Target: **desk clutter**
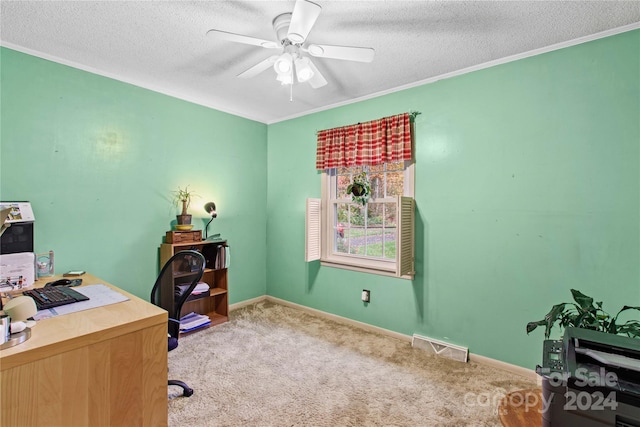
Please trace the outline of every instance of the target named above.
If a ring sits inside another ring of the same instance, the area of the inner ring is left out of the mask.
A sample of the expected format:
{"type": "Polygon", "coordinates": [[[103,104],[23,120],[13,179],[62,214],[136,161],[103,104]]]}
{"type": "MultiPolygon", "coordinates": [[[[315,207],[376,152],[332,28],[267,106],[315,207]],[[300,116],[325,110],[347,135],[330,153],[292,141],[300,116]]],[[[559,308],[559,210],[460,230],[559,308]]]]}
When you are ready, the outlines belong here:
{"type": "Polygon", "coordinates": [[[89,300],[89,298],[81,293],[67,287],[45,287],[23,291],[24,295],[32,298],[34,301],[38,310],[42,310],[74,303],[81,301],[89,300]]]}
{"type": "Polygon", "coordinates": [[[4,305],[3,310],[4,314],[0,315],[0,350],[14,346],[22,343],[29,339],[31,335],[31,327],[35,326],[35,322],[29,319],[36,314],[37,309],[35,303],[31,298],[24,296],[18,296],[10,300],[4,305]]]}
{"type": "MultiPolygon", "coordinates": [[[[0,350],[0,391],[3,401],[0,413],[0,425],[7,427],[34,425],[79,426],[167,426],[167,393],[166,389],[167,355],[161,349],[166,348],[167,315],[165,311],[89,273],[84,273],[82,286],[72,289],[86,293],[90,300],[38,312],[68,309],[75,306],[86,307],[104,300],[101,290],[126,300],[121,303],[105,305],[67,315],[60,315],[37,322],[35,326],[22,332],[30,331],[30,338],[23,344],[0,350]],[[148,375],[148,372],[162,373],[166,375],[148,375]]],[[[34,284],[34,288],[43,288],[46,282],[60,279],[61,274],[50,278],[41,278],[34,284]]],[[[10,300],[25,299],[36,305],[31,298],[18,294],[17,289],[11,299],[3,298],[6,306],[10,300]]]]}
{"type": "MultiPolygon", "coordinates": [[[[86,299],[70,304],[39,310],[33,317],[36,321],[67,314],[92,309],[117,303],[129,300],[128,297],[118,292],[103,284],[93,284],[73,289],[86,297],[86,299]]],[[[43,288],[46,289],[57,289],[55,288],[43,288]]],[[[64,289],[73,290],[68,288],[64,289]]]]}

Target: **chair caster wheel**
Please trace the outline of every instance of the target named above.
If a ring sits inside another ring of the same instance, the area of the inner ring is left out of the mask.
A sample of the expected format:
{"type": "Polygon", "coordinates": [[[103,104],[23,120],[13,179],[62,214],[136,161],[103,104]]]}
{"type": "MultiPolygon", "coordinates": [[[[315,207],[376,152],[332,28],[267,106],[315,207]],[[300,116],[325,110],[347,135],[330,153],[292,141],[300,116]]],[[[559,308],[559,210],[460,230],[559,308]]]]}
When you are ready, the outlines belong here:
{"type": "Polygon", "coordinates": [[[194,392],[193,389],[189,388],[185,389],[184,390],[183,396],[185,397],[189,397],[192,396],[194,392]]]}

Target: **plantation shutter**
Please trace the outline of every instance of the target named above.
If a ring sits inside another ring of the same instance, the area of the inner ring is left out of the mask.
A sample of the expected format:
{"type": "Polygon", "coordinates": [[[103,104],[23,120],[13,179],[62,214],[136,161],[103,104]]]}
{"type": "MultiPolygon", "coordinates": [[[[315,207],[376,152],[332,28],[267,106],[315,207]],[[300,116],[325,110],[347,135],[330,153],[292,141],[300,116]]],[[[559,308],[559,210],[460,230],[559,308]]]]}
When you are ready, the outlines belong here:
{"type": "Polygon", "coordinates": [[[398,229],[396,259],[396,276],[399,277],[407,275],[412,276],[415,274],[414,267],[414,199],[410,197],[398,196],[398,229]]]}
{"type": "Polygon", "coordinates": [[[308,198],[306,202],[305,233],[305,261],[308,262],[320,259],[321,255],[321,199],[308,198]]]}

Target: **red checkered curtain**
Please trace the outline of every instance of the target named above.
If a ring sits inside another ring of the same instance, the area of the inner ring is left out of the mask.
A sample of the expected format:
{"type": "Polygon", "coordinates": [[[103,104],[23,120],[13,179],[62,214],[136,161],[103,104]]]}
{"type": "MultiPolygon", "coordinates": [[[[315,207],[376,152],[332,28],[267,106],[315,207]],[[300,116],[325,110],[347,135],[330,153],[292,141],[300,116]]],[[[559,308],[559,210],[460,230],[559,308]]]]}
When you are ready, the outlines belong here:
{"type": "Polygon", "coordinates": [[[405,160],[410,160],[412,155],[410,113],[404,113],[397,115],[383,118],[364,123],[360,123],[343,127],[318,131],[317,143],[316,169],[320,170],[329,168],[368,165],[372,166],[384,163],[405,160]]]}

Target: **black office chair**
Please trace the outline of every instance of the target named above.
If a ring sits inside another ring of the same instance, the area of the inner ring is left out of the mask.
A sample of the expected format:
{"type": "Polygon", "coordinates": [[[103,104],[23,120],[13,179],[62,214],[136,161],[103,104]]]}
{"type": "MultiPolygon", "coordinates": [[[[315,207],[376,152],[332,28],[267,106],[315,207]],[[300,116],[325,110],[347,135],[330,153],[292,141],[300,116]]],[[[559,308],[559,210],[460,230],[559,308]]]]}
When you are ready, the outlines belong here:
{"type": "MultiPolygon", "coordinates": [[[[192,250],[185,250],[177,253],[170,258],[163,267],[153,287],[151,294],[151,302],[155,305],[167,310],[169,318],[168,327],[168,351],[175,349],[178,345],[181,309],[184,303],[203,276],[206,262],[204,256],[199,252],[192,250]]],[[[183,382],[176,380],[169,380],[168,385],[180,386],[183,390],[183,395],[187,397],[193,395],[193,389],[183,382]]]]}

